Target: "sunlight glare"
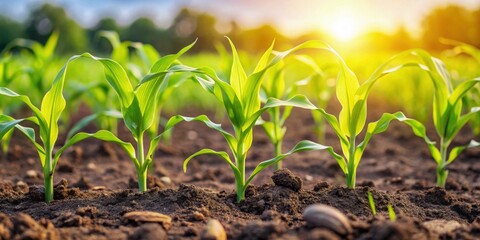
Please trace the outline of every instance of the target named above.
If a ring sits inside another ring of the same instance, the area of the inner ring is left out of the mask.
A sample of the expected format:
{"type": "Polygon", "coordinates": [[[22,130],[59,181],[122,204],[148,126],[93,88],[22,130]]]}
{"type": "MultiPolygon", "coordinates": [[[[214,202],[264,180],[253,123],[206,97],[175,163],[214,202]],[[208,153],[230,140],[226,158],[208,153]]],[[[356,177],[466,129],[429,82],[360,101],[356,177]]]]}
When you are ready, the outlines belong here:
{"type": "Polygon", "coordinates": [[[335,38],[341,41],[347,41],[351,40],[355,37],[360,33],[360,28],[355,18],[356,17],[351,14],[344,13],[334,16],[329,23],[327,31],[335,38]]]}

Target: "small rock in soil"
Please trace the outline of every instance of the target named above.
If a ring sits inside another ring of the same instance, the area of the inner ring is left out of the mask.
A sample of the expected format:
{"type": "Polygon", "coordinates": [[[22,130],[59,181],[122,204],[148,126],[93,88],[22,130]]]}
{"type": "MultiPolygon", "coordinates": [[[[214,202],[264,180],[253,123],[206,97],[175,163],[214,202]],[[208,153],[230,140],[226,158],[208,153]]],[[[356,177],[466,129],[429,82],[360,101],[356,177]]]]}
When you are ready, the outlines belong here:
{"type": "Polygon", "coordinates": [[[205,220],[205,218],[204,214],[201,213],[197,211],[194,211],[192,214],[191,218],[196,221],[201,221],[205,220]]]}
{"type": "Polygon", "coordinates": [[[91,170],[95,170],[97,167],[95,163],[91,162],[87,164],[87,169],[91,170]]]}
{"type": "Polygon", "coordinates": [[[270,221],[275,220],[279,218],[279,213],[277,211],[273,210],[267,210],[263,211],[263,212],[261,216],[261,219],[264,221],[270,221]]]}
{"type": "Polygon", "coordinates": [[[167,233],[163,227],[157,224],[153,223],[150,223],[142,225],[135,230],[133,234],[128,237],[128,240],[164,240],[168,239],[167,233]]]}
{"type": "Polygon", "coordinates": [[[26,171],[26,177],[29,178],[36,178],[38,177],[38,173],[34,170],[30,170],[26,171]]]}
{"type": "Polygon", "coordinates": [[[327,205],[319,204],[314,204],[307,207],[302,214],[304,219],[310,226],[315,227],[326,228],[337,233],[342,236],[346,236],[352,234],[352,228],[348,219],[344,214],[335,208],[327,205]]]}
{"type": "Polygon", "coordinates": [[[285,187],[297,192],[301,190],[302,186],[302,181],[300,177],[294,175],[287,169],[282,169],[275,171],[272,177],[272,179],[275,184],[275,185],[285,187]]]}
{"type": "Polygon", "coordinates": [[[167,184],[171,184],[172,182],[172,181],[169,177],[163,176],[165,177],[161,177],[160,180],[162,183],[167,184]]]}
{"type": "Polygon", "coordinates": [[[157,223],[161,224],[164,228],[166,230],[170,229],[172,222],[171,217],[168,216],[157,212],[143,211],[135,211],[131,212],[126,212],[123,216],[125,222],[144,223],[157,223]]]}
{"type": "Polygon", "coordinates": [[[456,221],[452,220],[449,221],[441,219],[436,219],[438,220],[433,220],[422,223],[422,225],[428,229],[431,232],[437,235],[443,235],[451,233],[458,229],[462,227],[462,224],[456,221]]]}
{"type": "Polygon", "coordinates": [[[227,236],[224,228],[220,222],[218,220],[214,219],[210,219],[205,226],[201,233],[200,238],[202,240],[226,240],[227,236]]]}
{"type": "Polygon", "coordinates": [[[21,192],[23,193],[27,193],[29,191],[29,187],[28,186],[25,182],[21,181],[18,181],[15,185],[15,191],[21,192]]]}

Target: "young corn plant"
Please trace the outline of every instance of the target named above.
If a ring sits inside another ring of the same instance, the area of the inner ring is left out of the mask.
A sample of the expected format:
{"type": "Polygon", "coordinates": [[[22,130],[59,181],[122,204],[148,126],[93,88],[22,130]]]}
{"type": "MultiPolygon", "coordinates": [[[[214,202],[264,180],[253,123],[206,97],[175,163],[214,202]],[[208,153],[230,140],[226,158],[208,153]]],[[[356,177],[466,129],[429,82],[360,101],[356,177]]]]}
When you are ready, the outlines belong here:
{"type": "Polygon", "coordinates": [[[205,114],[195,117],[173,116],[167,124],[167,128],[183,121],[199,121],[204,123],[209,127],[221,133],[225,139],[231,151],[233,158],[227,152],[210,149],[202,149],[185,159],[183,166],[185,172],[191,159],[204,154],[211,154],[222,158],[232,169],[235,179],[235,186],[237,201],[239,202],[245,199],[245,192],[247,187],[257,174],[267,167],[280,161],[286,157],[296,152],[310,150],[332,149],[328,147],[308,141],[300,141],[289,151],[262,162],[258,164],[247,178],[245,169],[247,157],[253,141],[253,129],[262,114],[269,109],[285,106],[291,106],[311,109],[315,108],[306,97],[298,95],[284,101],[273,98],[269,98],[263,107],[261,105],[260,90],[263,78],[267,70],[277,64],[288,55],[294,51],[306,48],[329,48],[325,44],[315,41],[310,41],[283,52],[278,53],[271,59],[273,44],[261,57],[252,74],[247,75],[243,68],[233,43],[229,40],[232,51],[233,59],[229,80],[225,81],[219,78],[214,71],[208,68],[192,69],[195,74],[194,79],[206,90],[215,96],[225,109],[229,120],[233,128],[234,133],[232,134],[224,130],[220,124],[213,123],[205,114]]]}
{"type": "MultiPolygon", "coordinates": [[[[172,74],[189,72],[188,69],[176,67],[175,62],[178,58],[190,49],[195,44],[193,43],[174,54],[165,56],[159,59],[153,66],[149,73],[140,82],[136,87],[133,87],[125,70],[120,64],[113,60],[104,58],[95,57],[87,53],[81,55],[76,57],[83,57],[94,60],[103,66],[106,78],[108,82],[115,91],[121,104],[121,113],[125,124],[132,135],[136,145],[136,151],[132,143],[122,141],[111,132],[106,130],[101,130],[94,134],[78,133],[71,138],[74,143],[91,137],[106,141],[117,143],[124,149],[135,164],[138,180],[139,191],[143,192],[147,190],[147,171],[149,166],[153,160],[153,155],[162,133],[150,139],[147,133],[153,124],[158,121],[159,95],[167,91],[171,86],[176,84],[175,79],[171,78],[172,74]]],[[[95,117],[82,120],[79,124],[79,128],[87,124],[95,117]]],[[[115,116],[114,112],[111,116],[115,116]]]]}
{"type": "MultiPolygon", "coordinates": [[[[12,57],[10,54],[4,54],[0,60],[0,86],[7,87],[18,77],[23,73],[23,69],[13,64],[12,57]]],[[[9,148],[10,143],[13,132],[13,130],[8,131],[0,141],[1,148],[2,154],[2,159],[6,159],[9,148]]],[[[0,114],[8,115],[12,113],[16,110],[18,106],[10,101],[6,99],[2,99],[0,102],[0,114]]]]}
{"type": "Polygon", "coordinates": [[[79,141],[73,138],[69,139],[65,142],[64,146],[54,153],[54,149],[58,138],[59,130],[58,121],[66,105],[66,101],[63,95],[63,91],[67,69],[70,63],[77,58],[72,57],[63,67],[53,82],[51,87],[42,99],[40,108],[34,105],[28,96],[19,94],[5,87],[0,87],[0,95],[21,101],[33,112],[33,116],[20,119],[15,119],[7,115],[0,115],[0,139],[2,139],[15,128],[25,135],[34,145],[38,153],[42,166],[44,177],[44,187],[45,201],[48,202],[52,201],[54,196],[53,187],[53,178],[56,166],[61,155],[67,148],[79,141]],[[25,127],[19,124],[28,121],[38,126],[40,138],[40,142],[36,137],[35,130],[29,127],[25,127]]]}
{"type": "MultiPolygon", "coordinates": [[[[111,54],[111,59],[121,64],[126,71],[130,79],[133,84],[138,84],[143,76],[150,72],[156,72],[165,71],[170,65],[167,64],[155,63],[160,57],[160,55],[152,45],[140,43],[139,42],[121,41],[117,33],[112,31],[101,31],[98,35],[108,40],[112,46],[113,50],[111,54]],[[130,53],[130,49],[134,50],[135,55],[130,53]]],[[[180,87],[187,78],[182,75],[174,75],[170,78],[179,78],[173,81],[169,81],[170,85],[157,95],[157,105],[158,114],[160,115],[165,101],[169,98],[176,88],[180,87]]],[[[154,118],[153,122],[147,132],[147,133],[151,139],[155,138],[159,133],[159,128],[162,122],[167,122],[166,120],[161,118],[154,118]]],[[[169,135],[166,131],[162,136],[168,141],[169,135]]],[[[172,60],[176,55],[169,55],[165,58],[172,60]]],[[[178,61],[178,59],[174,59],[174,61],[178,61]]]]}
{"type": "Polygon", "coordinates": [[[434,85],[433,108],[433,121],[437,135],[439,140],[438,144],[430,140],[426,134],[425,127],[421,122],[417,121],[406,122],[412,129],[416,135],[424,139],[427,144],[431,154],[437,165],[436,173],[437,177],[437,185],[441,187],[445,187],[448,174],[446,167],[454,161],[459,155],[463,151],[467,148],[478,147],[480,143],[472,139],[468,145],[451,147],[452,141],[458,133],[471,119],[480,115],[480,106],[470,108],[466,113],[462,113],[464,110],[462,99],[480,82],[480,78],[464,81],[454,88],[449,74],[443,62],[438,59],[433,57],[423,50],[412,50],[404,53],[406,55],[410,55],[417,56],[420,61],[412,63],[419,67],[427,72],[434,85]]]}
{"type": "Polygon", "coordinates": [[[38,42],[32,40],[20,38],[14,40],[7,45],[3,51],[3,54],[11,53],[14,49],[27,50],[22,52],[21,50],[23,61],[30,61],[25,66],[23,73],[27,75],[29,80],[28,86],[30,98],[35,105],[40,103],[44,93],[48,90],[51,85],[49,70],[50,70],[56,57],[55,54],[55,50],[58,42],[59,32],[54,31],[44,45],[38,42]]]}
{"type": "MultiPolygon", "coordinates": [[[[479,64],[480,64],[480,49],[474,46],[464,43],[452,40],[442,39],[442,41],[446,44],[454,46],[453,51],[455,54],[459,54],[464,53],[469,55],[479,64]]],[[[476,86],[469,90],[470,92],[465,96],[463,100],[466,108],[470,108],[480,106],[480,86],[476,86]]],[[[470,125],[472,129],[475,136],[480,136],[480,118],[471,117],[470,121],[470,125]]],[[[476,74],[480,74],[480,65],[477,66],[478,72],[477,70],[476,74]]]]}
{"type": "MultiPolygon", "coordinates": [[[[266,111],[269,117],[268,121],[261,119],[256,123],[261,125],[274,147],[274,156],[278,156],[282,154],[282,144],[287,128],[284,126],[285,122],[290,116],[293,106],[283,106],[283,112],[281,107],[275,107],[271,108],[266,111]]],[[[291,88],[287,90],[286,85],[283,63],[281,62],[270,69],[270,76],[266,76],[263,82],[261,90],[265,97],[266,98],[287,99],[293,97],[295,92],[291,88]]],[[[277,170],[282,168],[282,161],[279,161],[274,164],[276,170],[277,170]]]]}
{"type": "MultiPolygon", "coordinates": [[[[311,101],[319,108],[326,109],[329,102],[334,94],[335,84],[335,79],[331,77],[328,70],[332,69],[327,65],[321,67],[311,56],[307,55],[299,55],[295,58],[300,62],[301,62],[310,68],[312,72],[312,74],[301,82],[308,87],[307,88],[312,91],[309,96],[311,101]]],[[[326,126],[325,121],[322,115],[317,111],[312,111],[312,116],[314,120],[315,124],[315,130],[317,134],[317,141],[322,144],[326,143],[325,142],[325,136],[326,126]]]]}
{"type": "MultiPolygon", "coordinates": [[[[417,121],[406,117],[402,112],[390,113],[385,113],[376,121],[368,124],[363,141],[357,144],[358,135],[362,132],[365,127],[367,118],[367,102],[368,96],[374,84],[381,78],[402,68],[411,66],[411,64],[404,64],[395,66],[392,68],[386,68],[395,60],[403,56],[402,55],[394,56],[375,70],[373,73],[361,86],[356,76],[350,69],[339,55],[334,50],[330,50],[337,58],[340,64],[340,72],[337,79],[336,88],[336,95],[342,107],[338,117],[328,113],[324,109],[320,108],[316,110],[322,115],[332,128],[339,140],[341,145],[342,155],[328,151],[336,160],[346,177],[346,183],[348,188],[355,189],[357,169],[367,145],[374,135],[386,131],[391,121],[396,120],[415,126],[420,125],[417,121]]],[[[417,128],[415,131],[425,132],[425,129],[417,128]]]]}

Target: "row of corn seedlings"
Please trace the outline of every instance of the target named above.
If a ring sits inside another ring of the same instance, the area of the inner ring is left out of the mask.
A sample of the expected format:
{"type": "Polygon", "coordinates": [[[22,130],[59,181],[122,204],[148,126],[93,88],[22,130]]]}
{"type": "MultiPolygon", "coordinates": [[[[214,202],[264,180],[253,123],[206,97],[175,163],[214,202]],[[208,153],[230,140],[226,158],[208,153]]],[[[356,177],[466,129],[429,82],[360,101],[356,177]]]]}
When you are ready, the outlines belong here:
{"type": "MultiPolygon", "coordinates": [[[[447,165],[453,162],[465,148],[479,146],[473,139],[467,146],[450,146],[457,133],[472,119],[478,119],[479,107],[471,107],[471,102],[466,97],[480,80],[480,78],[464,81],[455,87],[442,61],[421,50],[410,50],[396,55],[381,65],[361,85],[356,75],[337,52],[325,43],[318,41],[309,41],[282,52],[273,50],[274,43],[264,52],[252,72],[247,74],[234,44],[229,40],[232,54],[230,72],[219,74],[210,67],[192,67],[182,64],[178,59],[192,47],[194,43],[173,54],[161,57],[151,46],[138,43],[122,42],[113,33],[101,33],[112,42],[113,50],[111,58],[99,58],[87,53],[71,57],[64,65],[53,81],[49,89],[38,102],[32,96],[18,93],[7,87],[17,73],[3,70],[0,95],[23,103],[32,111],[32,116],[14,119],[3,107],[0,117],[0,138],[6,142],[15,128],[31,140],[37,150],[44,173],[45,201],[53,201],[53,178],[56,166],[62,153],[69,147],[88,138],[94,138],[119,144],[126,152],[136,167],[139,191],[146,191],[147,170],[153,161],[155,149],[162,137],[180,122],[200,121],[223,135],[231,152],[201,149],[184,160],[185,172],[190,161],[199,155],[210,154],[216,155],[227,163],[235,177],[235,188],[238,202],[244,200],[247,186],[262,170],[272,165],[279,169],[283,159],[296,152],[310,150],[327,150],[338,163],[345,176],[348,188],[355,188],[357,169],[367,146],[373,135],[386,131],[392,120],[397,120],[410,126],[414,134],[424,139],[437,165],[437,185],[444,187],[447,176],[447,165]],[[401,112],[383,114],[378,121],[367,123],[367,99],[374,85],[381,79],[392,80],[384,77],[401,71],[406,68],[427,73],[433,85],[433,122],[440,142],[433,142],[427,135],[424,123],[406,116],[401,112]],[[58,121],[68,105],[64,97],[64,87],[68,87],[67,74],[80,59],[87,59],[102,67],[107,85],[97,82],[80,88],[68,97],[86,94],[96,88],[104,89],[104,98],[109,104],[95,112],[74,124],[60,148],[54,152],[60,130],[58,121]],[[177,115],[166,121],[163,132],[159,132],[160,110],[165,102],[181,84],[189,80],[195,82],[199,88],[214,96],[224,109],[234,132],[227,131],[204,115],[194,117],[177,115]],[[282,150],[282,142],[286,132],[285,123],[294,107],[311,110],[321,126],[320,117],[332,128],[340,143],[340,153],[331,146],[303,139],[287,152],[282,150]],[[253,133],[255,125],[261,125],[274,146],[274,157],[258,164],[248,176],[245,168],[248,155],[253,143],[253,133]],[[336,60],[334,64],[338,74],[334,86],[325,83],[325,69],[320,68],[317,60],[300,52],[305,49],[324,51],[336,60]],[[117,136],[115,121],[112,126],[99,124],[101,130],[94,133],[80,132],[82,128],[91,122],[106,117],[121,118],[131,134],[133,142],[124,141],[117,136]],[[287,88],[284,71],[287,65],[284,60],[293,55],[296,60],[309,67],[312,73],[306,78],[300,79],[287,88]],[[299,94],[299,87],[313,82],[319,91],[314,105],[305,95],[299,94]],[[333,89],[342,109],[337,117],[325,111],[327,102],[331,98],[333,89]],[[141,60],[141,65],[133,65],[129,59],[131,47],[135,50],[141,60]],[[27,121],[38,126],[38,132],[21,124],[27,121]],[[366,132],[362,141],[358,139],[361,132],[366,132]],[[110,97],[114,92],[117,96],[117,102],[110,97]],[[261,117],[268,115],[267,121],[261,117]]],[[[7,68],[10,60],[7,53],[0,62],[3,68],[7,68]]],[[[46,51],[52,48],[50,41],[45,46],[46,51]]],[[[52,42],[57,40],[53,34],[52,42]]]]}

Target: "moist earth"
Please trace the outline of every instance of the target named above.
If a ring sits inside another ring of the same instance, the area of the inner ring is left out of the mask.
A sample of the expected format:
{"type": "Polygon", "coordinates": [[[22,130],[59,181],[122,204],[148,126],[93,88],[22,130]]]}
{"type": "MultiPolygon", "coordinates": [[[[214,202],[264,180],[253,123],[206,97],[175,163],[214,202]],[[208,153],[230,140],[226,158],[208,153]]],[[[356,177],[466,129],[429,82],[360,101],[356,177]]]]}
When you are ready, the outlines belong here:
{"type": "MultiPolygon", "coordinates": [[[[236,203],[233,174],[227,164],[215,156],[205,155],[192,160],[184,174],[182,167],[183,160],[191,154],[203,148],[227,151],[227,146],[221,135],[199,123],[183,123],[174,129],[170,141],[160,143],[148,180],[148,192],[138,193],[134,165],[118,146],[94,140],[87,140],[71,148],[60,160],[55,173],[55,200],[48,204],[43,201],[43,175],[34,147],[22,136],[15,133],[6,159],[1,159],[0,178],[0,239],[210,239],[204,233],[209,219],[216,219],[221,223],[229,239],[480,239],[480,150],[468,149],[450,166],[446,189],[435,187],[435,162],[431,159],[426,144],[401,123],[393,123],[387,132],[374,136],[358,168],[356,189],[345,188],[344,176],[335,160],[324,151],[301,152],[290,156],[283,163],[284,169],[276,171],[271,167],[260,173],[246,192],[246,201],[236,203]],[[328,228],[308,224],[302,217],[303,210],[311,204],[325,204],[336,208],[348,218],[352,231],[344,236],[328,228]],[[375,201],[377,215],[373,217],[367,196],[370,191],[375,201]],[[397,218],[394,222],[389,218],[387,207],[390,203],[393,207],[397,218]]],[[[287,151],[299,141],[304,139],[317,140],[312,127],[314,123],[308,111],[295,110],[287,123],[288,128],[283,150],[287,151]]],[[[259,127],[255,133],[253,146],[247,160],[247,172],[252,171],[256,164],[273,157],[273,146],[259,127]]],[[[457,138],[454,144],[464,144],[473,138],[467,127],[457,138]]],[[[339,148],[335,135],[327,127],[326,144],[339,148]]],[[[128,140],[129,136],[125,129],[120,129],[120,138],[128,140]]],[[[94,125],[85,130],[95,132],[94,125]]],[[[228,131],[228,123],[223,123],[228,131]]]]}

